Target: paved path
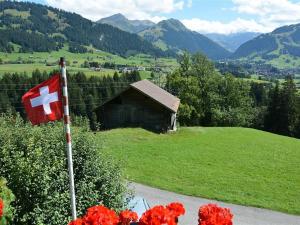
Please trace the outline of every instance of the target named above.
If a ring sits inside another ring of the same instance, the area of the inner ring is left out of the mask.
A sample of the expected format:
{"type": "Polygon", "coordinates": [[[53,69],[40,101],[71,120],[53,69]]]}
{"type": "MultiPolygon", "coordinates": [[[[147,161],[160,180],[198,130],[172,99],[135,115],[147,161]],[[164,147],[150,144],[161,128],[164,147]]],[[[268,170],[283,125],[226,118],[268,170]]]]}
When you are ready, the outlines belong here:
{"type": "Polygon", "coordinates": [[[300,225],[300,216],[296,216],[273,211],[269,210],[251,207],[248,207],[231,204],[214,201],[201,198],[187,196],[174,193],[150,187],[135,183],[132,183],[131,186],[135,192],[137,196],[143,197],[147,200],[151,207],[158,204],[167,204],[171,202],[176,201],[180,202],[184,204],[186,210],[186,214],[179,219],[180,225],[197,225],[198,214],[197,214],[199,206],[209,203],[216,203],[220,206],[230,208],[234,215],[234,225],[300,225]]]}

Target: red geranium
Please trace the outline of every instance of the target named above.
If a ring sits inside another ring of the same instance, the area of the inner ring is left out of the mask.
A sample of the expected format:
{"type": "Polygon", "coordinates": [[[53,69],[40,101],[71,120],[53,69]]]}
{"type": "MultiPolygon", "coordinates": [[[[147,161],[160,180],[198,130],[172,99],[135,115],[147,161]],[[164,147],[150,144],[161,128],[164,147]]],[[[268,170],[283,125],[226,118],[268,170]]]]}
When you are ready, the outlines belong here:
{"type": "Polygon", "coordinates": [[[136,222],[138,219],[138,215],[136,213],[129,210],[126,210],[122,211],[119,215],[119,225],[130,225],[131,222],[136,222]]]}
{"type": "Polygon", "coordinates": [[[161,206],[156,206],[146,211],[142,216],[139,221],[139,225],[158,225],[165,224],[166,220],[166,212],[164,207],[160,205],[161,206]]]}
{"type": "Polygon", "coordinates": [[[143,214],[139,221],[139,225],[176,225],[178,220],[179,216],[184,214],[185,212],[183,205],[180,203],[171,203],[166,207],[159,205],[161,206],[156,206],[150,209],[143,214]]]}
{"type": "Polygon", "coordinates": [[[86,214],[83,219],[86,224],[91,225],[117,225],[119,221],[119,219],[115,211],[109,209],[103,206],[95,206],[88,209],[86,214]]]}
{"type": "Polygon", "coordinates": [[[82,221],[84,220],[80,218],[78,219],[77,219],[73,221],[70,222],[69,225],[85,225],[84,221],[82,221]]]}
{"type": "Polygon", "coordinates": [[[229,209],[220,207],[215,204],[209,204],[201,207],[200,206],[199,213],[199,218],[198,223],[200,225],[232,225],[232,220],[233,216],[230,211],[229,209]]]}
{"type": "Polygon", "coordinates": [[[166,206],[166,208],[172,212],[176,217],[178,217],[185,214],[185,210],[183,204],[177,202],[173,202],[166,206]]]}
{"type": "Polygon", "coordinates": [[[3,216],[4,204],[3,200],[0,198],[0,218],[3,216]]]}
{"type": "Polygon", "coordinates": [[[69,225],[118,225],[119,221],[119,219],[115,211],[109,209],[103,206],[94,206],[90,208],[89,208],[85,216],[69,223],[69,225]]]}

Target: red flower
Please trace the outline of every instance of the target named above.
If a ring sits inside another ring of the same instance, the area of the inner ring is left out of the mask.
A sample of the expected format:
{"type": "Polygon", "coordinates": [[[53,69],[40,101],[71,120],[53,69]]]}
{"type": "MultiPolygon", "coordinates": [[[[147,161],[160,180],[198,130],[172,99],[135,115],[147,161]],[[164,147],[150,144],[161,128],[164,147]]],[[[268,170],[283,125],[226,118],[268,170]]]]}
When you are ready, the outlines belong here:
{"type": "Polygon", "coordinates": [[[85,216],[69,223],[69,225],[118,225],[119,221],[119,219],[117,215],[114,211],[107,208],[103,206],[94,206],[90,208],[89,208],[85,216]]]}
{"type": "MultiPolygon", "coordinates": [[[[69,225],[130,225],[130,223],[138,221],[138,215],[134,212],[127,210],[121,212],[118,217],[115,211],[109,209],[103,206],[95,206],[88,209],[85,216],[69,223],[69,225]]],[[[160,205],[152,208],[145,212],[140,219],[138,223],[140,225],[176,225],[178,221],[178,217],[185,213],[185,209],[181,203],[171,203],[165,207],[160,205]]]]}
{"type": "Polygon", "coordinates": [[[126,211],[122,211],[119,215],[119,225],[130,225],[131,222],[136,222],[138,219],[138,215],[136,213],[129,210],[124,210],[126,211]]]}
{"type": "Polygon", "coordinates": [[[165,221],[164,215],[165,213],[165,208],[162,206],[156,206],[146,211],[142,216],[139,221],[139,225],[160,225],[164,223],[165,221]]]}
{"type": "Polygon", "coordinates": [[[91,225],[117,225],[119,221],[119,219],[115,211],[109,209],[103,206],[96,206],[92,207],[87,210],[87,214],[84,216],[83,220],[86,224],[91,225]]]}
{"type": "Polygon", "coordinates": [[[200,206],[199,213],[199,217],[198,224],[201,225],[232,225],[232,220],[233,216],[230,211],[229,209],[220,207],[214,204],[209,204],[201,207],[200,206]]]}
{"type": "Polygon", "coordinates": [[[4,204],[3,200],[0,198],[0,218],[3,216],[4,204]]]}
{"type": "Polygon", "coordinates": [[[80,218],[78,219],[77,219],[73,221],[70,222],[69,225],[85,225],[84,221],[80,218]]]}
{"type": "Polygon", "coordinates": [[[165,207],[160,205],[161,206],[156,206],[150,209],[143,214],[139,221],[139,225],[165,225],[163,224],[170,225],[176,225],[178,220],[179,216],[184,214],[185,212],[183,205],[180,203],[172,203],[165,207]]]}
{"type": "Polygon", "coordinates": [[[185,214],[185,210],[183,204],[177,202],[173,202],[166,206],[166,208],[170,210],[176,217],[178,217],[185,214]]]}

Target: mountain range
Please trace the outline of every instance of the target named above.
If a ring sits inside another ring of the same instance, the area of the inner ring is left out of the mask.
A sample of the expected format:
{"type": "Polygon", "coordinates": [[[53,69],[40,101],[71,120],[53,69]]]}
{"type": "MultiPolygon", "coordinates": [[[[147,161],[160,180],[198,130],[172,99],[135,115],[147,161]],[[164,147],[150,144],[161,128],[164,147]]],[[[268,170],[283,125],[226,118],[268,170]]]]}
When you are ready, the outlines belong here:
{"type": "Polygon", "coordinates": [[[259,60],[263,61],[286,60],[286,64],[290,61],[299,61],[300,53],[300,23],[295,25],[284,26],[276,29],[272,33],[263,34],[243,44],[237,49],[233,55],[233,58],[245,58],[249,60],[259,60]]]}
{"type": "Polygon", "coordinates": [[[227,34],[209,33],[204,35],[206,36],[231,52],[233,52],[237,50],[241,45],[254,38],[260,35],[260,33],[250,32],[242,32],[238,33],[227,34]]]}
{"type": "Polygon", "coordinates": [[[137,33],[142,31],[156,24],[149,20],[130,20],[128,19],[123,15],[119,13],[120,14],[116,14],[109,17],[103,18],[96,22],[99,22],[97,23],[107,24],[118,28],[124,31],[132,33],[137,33]]]}
{"type": "Polygon", "coordinates": [[[98,23],[107,24],[114,26],[122,30],[133,33],[136,33],[157,47],[164,51],[170,50],[177,53],[186,50],[193,53],[197,52],[201,52],[205,54],[212,59],[222,59],[228,57],[231,53],[217,43],[211,40],[205,36],[198,33],[190,30],[183,25],[179,20],[173,19],[164,20],[156,24],[146,20],[129,20],[121,14],[116,14],[109,17],[104,18],[98,21],[98,23]]]}
{"type": "MultiPolygon", "coordinates": [[[[138,53],[142,53],[157,56],[168,56],[168,52],[162,50],[156,47],[136,34],[129,33],[109,25],[96,23],[84,18],[77,14],[38,4],[26,2],[4,1],[0,1],[0,51],[8,51],[31,52],[38,51],[40,52],[57,50],[61,48],[65,45],[69,45],[69,50],[81,53],[86,51],[90,47],[123,56],[126,56],[138,53]]],[[[173,52],[171,55],[174,56],[173,52]]]]}
{"type": "MultiPolygon", "coordinates": [[[[182,39],[185,41],[193,42],[193,51],[203,50],[203,47],[198,48],[199,42],[204,43],[203,45],[206,45],[206,42],[210,42],[209,49],[213,44],[215,48],[216,45],[202,36],[200,37],[199,33],[191,31],[183,25],[180,21],[173,19],[165,20],[160,22],[156,24],[148,20],[129,20],[123,15],[119,13],[102,19],[97,22],[99,23],[108,24],[116,27],[127,32],[136,33],[152,42],[157,46],[163,49],[173,48],[190,50],[192,46],[184,46],[187,44],[172,43],[171,42],[169,46],[168,40],[163,40],[166,33],[170,33],[174,31],[180,32],[184,32],[186,37],[182,39]],[[195,39],[194,36],[198,36],[195,41],[190,39],[195,39]]],[[[212,33],[204,35],[207,37],[228,51],[233,52],[242,44],[250,40],[259,35],[259,33],[245,32],[241,33],[229,34],[228,35],[212,33]]],[[[225,55],[231,54],[227,52],[225,55]]],[[[202,52],[208,52],[207,50],[202,52]]],[[[220,49],[219,46],[216,48],[220,49]]]]}
{"type": "Polygon", "coordinates": [[[115,15],[102,19],[100,23],[105,23],[116,26],[125,31],[136,33],[157,47],[163,50],[170,50],[178,53],[185,49],[191,52],[202,52],[212,59],[216,60],[220,59],[243,60],[254,62],[269,63],[275,66],[282,67],[283,63],[286,67],[299,65],[300,49],[299,37],[300,35],[300,24],[285,26],[279,28],[270,33],[264,34],[249,32],[238,33],[225,35],[212,33],[203,35],[190,30],[183,25],[180,21],[173,19],[164,20],[156,24],[154,24],[149,21],[140,21],[143,26],[139,29],[135,29],[129,28],[135,25],[136,21],[127,19],[126,17],[120,14],[115,15]]]}
{"type": "Polygon", "coordinates": [[[192,53],[201,52],[206,55],[210,58],[214,60],[223,59],[229,57],[230,52],[218,44],[211,40],[205,36],[198,33],[190,30],[185,27],[179,20],[171,19],[167,19],[169,20],[164,20],[153,26],[139,33],[140,36],[149,41],[155,45],[163,50],[171,50],[176,52],[180,52],[186,50],[192,53]]]}

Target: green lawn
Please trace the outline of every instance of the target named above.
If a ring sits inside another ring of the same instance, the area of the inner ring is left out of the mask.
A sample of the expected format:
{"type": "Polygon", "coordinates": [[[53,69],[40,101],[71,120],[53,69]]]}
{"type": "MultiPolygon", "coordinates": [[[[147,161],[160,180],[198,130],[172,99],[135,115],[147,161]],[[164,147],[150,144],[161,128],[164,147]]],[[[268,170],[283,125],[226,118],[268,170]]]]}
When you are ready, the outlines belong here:
{"type": "Polygon", "coordinates": [[[267,208],[300,215],[300,140],[251,129],[239,128],[202,128],[181,128],[178,132],[171,134],[156,134],[140,129],[119,129],[97,133],[96,138],[100,142],[104,141],[104,149],[123,163],[128,179],[144,184],[184,194],[220,200],[233,203],[267,208]]]}

